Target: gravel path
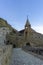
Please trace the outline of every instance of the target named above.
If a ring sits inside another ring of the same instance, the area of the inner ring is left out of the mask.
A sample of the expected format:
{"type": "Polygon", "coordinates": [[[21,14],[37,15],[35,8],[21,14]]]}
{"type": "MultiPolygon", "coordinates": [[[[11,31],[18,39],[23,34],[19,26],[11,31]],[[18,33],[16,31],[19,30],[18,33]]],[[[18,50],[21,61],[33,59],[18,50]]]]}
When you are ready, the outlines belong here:
{"type": "Polygon", "coordinates": [[[9,65],[43,65],[43,61],[36,57],[35,57],[32,55],[25,52],[20,48],[14,48],[13,51],[12,55],[11,64],[9,65]]]}

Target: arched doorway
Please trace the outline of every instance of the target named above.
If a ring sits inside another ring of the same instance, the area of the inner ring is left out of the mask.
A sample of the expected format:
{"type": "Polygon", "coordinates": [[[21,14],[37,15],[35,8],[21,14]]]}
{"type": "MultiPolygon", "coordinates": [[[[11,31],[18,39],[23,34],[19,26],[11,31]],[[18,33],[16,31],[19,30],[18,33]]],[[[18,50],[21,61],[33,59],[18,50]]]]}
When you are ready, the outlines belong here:
{"type": "Polygon", "coordinates": [[[29,42],[28,43],[27,41],[26,46],[31,46],[29,42]]]}
{"type": "Polygon", "coordinates": [[[16,46],[17,45],[13,44],[13,48],[16,48],[16,46]]]}

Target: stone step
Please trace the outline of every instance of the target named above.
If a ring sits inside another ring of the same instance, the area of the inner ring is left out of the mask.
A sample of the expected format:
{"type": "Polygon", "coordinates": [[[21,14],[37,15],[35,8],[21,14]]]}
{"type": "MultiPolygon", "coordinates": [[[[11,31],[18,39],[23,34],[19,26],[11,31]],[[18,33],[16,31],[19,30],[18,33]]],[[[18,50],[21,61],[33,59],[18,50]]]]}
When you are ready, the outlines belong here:
{"type": "Polygon", "coordinates": [[[23,51],[21,48],[14,48],[13,51],[11,60],[11,64],[9,65],[43,65],[43,61],[36,57],[23,51]]]}

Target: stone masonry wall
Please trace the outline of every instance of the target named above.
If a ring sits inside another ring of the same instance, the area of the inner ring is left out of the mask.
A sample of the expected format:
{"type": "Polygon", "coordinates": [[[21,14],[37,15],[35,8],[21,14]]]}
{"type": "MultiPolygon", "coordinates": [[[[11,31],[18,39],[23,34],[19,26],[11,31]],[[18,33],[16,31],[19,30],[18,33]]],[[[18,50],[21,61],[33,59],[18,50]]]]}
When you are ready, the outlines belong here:
{"type": "Polygon", "coordinates": [[[10,61],[12,52],[12,45],[8,45],[6,46],[0,46],[0,65],[10,65],[10,61]]]}

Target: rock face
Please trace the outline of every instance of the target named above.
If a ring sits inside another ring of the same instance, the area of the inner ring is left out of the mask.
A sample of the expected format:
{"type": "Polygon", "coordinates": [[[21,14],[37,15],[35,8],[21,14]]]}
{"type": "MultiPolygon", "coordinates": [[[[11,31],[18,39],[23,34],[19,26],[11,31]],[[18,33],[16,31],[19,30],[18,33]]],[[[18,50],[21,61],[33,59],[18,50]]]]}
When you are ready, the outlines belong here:
{"type": "Polygon", "coordinates": [[[7,22],[7,21],[1,18],[0,19],[0,45],[4,45],[6,41],[6,34],[9,34],[12,30],[13,29],[7,22]]]}
{"type": "Polygon", "coordinates": [[[11,25],[7,23],[7,21],[2,18],[0,18],[0,29],[1,27],[5,27],[11,29],[12,29],[11,25]]]}
{"type": "Polygon", "coordinates": [[[0,30],[0,45],[4,45],[6,40],[6,34],[9,34],[10,30],[9,29],[5,27],[1,27],[0,30]]]}

